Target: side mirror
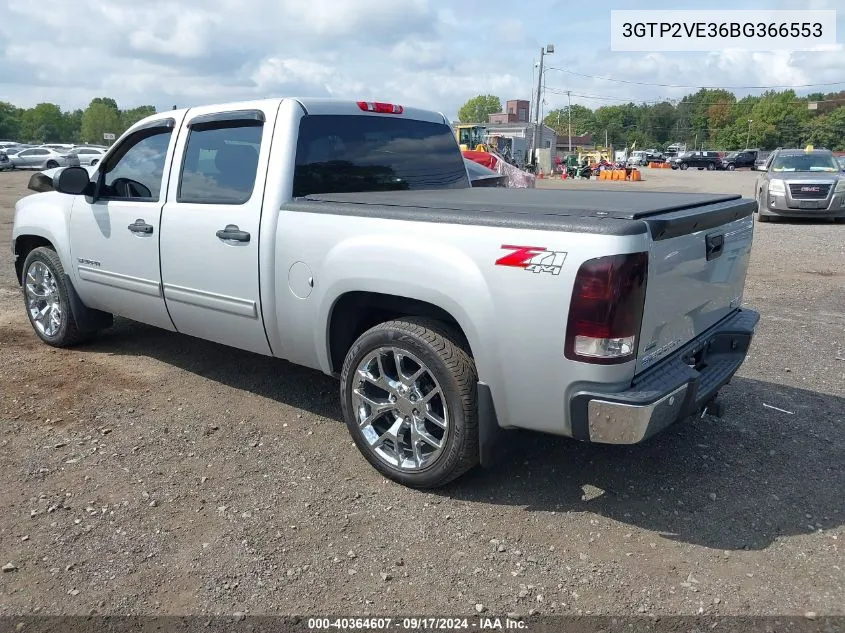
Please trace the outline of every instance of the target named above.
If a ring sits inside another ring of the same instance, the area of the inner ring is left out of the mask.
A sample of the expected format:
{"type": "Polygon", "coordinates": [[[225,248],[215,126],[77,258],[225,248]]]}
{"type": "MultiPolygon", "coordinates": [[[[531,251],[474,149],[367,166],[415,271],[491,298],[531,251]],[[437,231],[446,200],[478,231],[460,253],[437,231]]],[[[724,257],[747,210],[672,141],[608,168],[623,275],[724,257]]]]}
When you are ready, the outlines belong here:
{"type": "Polygon", "coordinates": [[[91,181],[89,172],[85,168],[72,166],[61,170],[53,176],[53,188],[58,192],[73,195],[80,195],[89,191],[91,186],[91,181]]]}
{"type": "Polygon", "coordinates": [[[41,172],[39,172],[32,175],[28,184],[28,189],[39,193],[43,192],[54,191],[53,178],[41,172]]]}

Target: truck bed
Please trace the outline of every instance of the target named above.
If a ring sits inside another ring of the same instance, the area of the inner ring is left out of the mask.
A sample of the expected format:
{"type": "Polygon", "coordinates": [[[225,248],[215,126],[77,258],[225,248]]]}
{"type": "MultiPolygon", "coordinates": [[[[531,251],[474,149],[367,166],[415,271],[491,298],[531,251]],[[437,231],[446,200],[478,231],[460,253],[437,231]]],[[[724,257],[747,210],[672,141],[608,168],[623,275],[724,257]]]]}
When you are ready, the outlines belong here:
{"type": "Polygon", "coordinates": [[[294,211],[405,220],[522,228],[616,235],[635,235],[650,231],[654,239],[665,239],[695,230],[703,230],[752,214],[756,202],[731,194],[711,194],[589,189],[567,190],[491,188],[468,188],[462,189],[400,191],[310,195],[284,204],[283,208],[294,211]]]}

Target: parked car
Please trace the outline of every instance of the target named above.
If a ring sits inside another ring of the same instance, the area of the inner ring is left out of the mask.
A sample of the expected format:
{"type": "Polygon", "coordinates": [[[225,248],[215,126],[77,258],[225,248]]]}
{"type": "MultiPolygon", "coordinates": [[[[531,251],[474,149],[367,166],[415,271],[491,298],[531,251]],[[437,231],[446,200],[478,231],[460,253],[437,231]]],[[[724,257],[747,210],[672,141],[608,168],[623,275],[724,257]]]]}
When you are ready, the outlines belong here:
{"type": "Polygon", "coordinates": [[[79,166],[80,162],[78,157],[72,154],[65,153],[52,149],[44,147],[33,147],[21,151],[11,157],[11,162],[16,169],[47,169],[62,166],[79,166]]]}
{"type": "Polygon", "coordinates": [[[525,428],[601,443],[634,444],[707,407],[741,365],[760,315],[741,306],[752,241],[754,201],[735,195],[473,187],[447,118],[439,113],[385,103],[286,98],[166,111],[137,122],[115,142],[113,161],[34,174],[32,188],[55,188],[17,201],[11,243],[26,312],[36,335],[46,344],[66,348],[112,324],[112,314],[310,367],[339,378],[342,412],[356,446],[378,472],[411,487],[441,487],[479,463],[489,466],[508,429],[525,428]]]}
{"type": "Polygon", "coordinates": [[[691,167],[710,170],[720,169],[722,165],[721,160],[716,152],[686,152],[671,160],[672,169],[678,169],[685,170],[691,167]]]}
{"type": "Polygon", "coordinates": [[[94,147],[81,146],[83,147],[76,147],[67,153],[77,156],[81,165],[96,165],[106,153],[106,149],[94,147]]]}
{"type": "Polygon", "coordinates": [[[841,156],[837,158],[837,160],[842,170],[845,171],[845,156],[841,156]]]}
{"type": "Polygon", "coordinates": [[[3,151],[10,157],[16,155],[20,152],[24,150],[29,148],[29,146],[20,145],[22,146],[14,146],[3,148],[3,151]]]}
{"type": "Polygon", "coordinates": [[[507,176],[469,159],[464,158],[472,187],[508,187],[508,180],[507,176]]]}
{"type": "Polygon", "coordinates": [[[840,164],[829,150],[778,149],[771,154],[764,168],[766,172],[757,179],[756,188],[758,203],[758,221],[765,222],[778,216],[845,219],[845,178],[840,164]]]}
{"type": "Polygon", "coordinates": [[[666,161],[664,155],[658,152],[648,151],[633,151],[627,160],[627,166],[631,167],[636,166],[645,166],[651,163],[662,163],[666,161]]]}
{"type": "Polygon", "coordinates": [[[4,171],[13,169],[12,163],[5,150],[0,149],[0,171],[4,171]]]}
{"type": "Polygon", "coordinates": [[[732,152],[728,153],[721,161],[722,168],[728,170],[732,171],[738,168],[751,168],[753,169],[756,163],[758,153],[757,150],[741,150],[743,151],[732,152]]]}

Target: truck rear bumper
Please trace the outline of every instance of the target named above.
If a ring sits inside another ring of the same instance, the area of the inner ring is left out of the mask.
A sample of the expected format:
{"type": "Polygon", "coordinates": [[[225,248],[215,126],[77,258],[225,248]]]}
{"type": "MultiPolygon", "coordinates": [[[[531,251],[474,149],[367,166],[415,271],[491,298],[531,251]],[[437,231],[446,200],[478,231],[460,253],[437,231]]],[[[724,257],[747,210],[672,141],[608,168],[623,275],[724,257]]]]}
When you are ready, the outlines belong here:
{"type": "Polygon", "coordinates": [[[623,392],[579,391],[569,400],[573,437],[586,441],[615,444],[634,444],[649,438],[677,421],[684,419],[697,412],[712,399],[720,388],[729,381],[744,361],[759,317],[758,312],[742,309],[733,313],[656,365],[635,378],[631,387],[623,392]]]}

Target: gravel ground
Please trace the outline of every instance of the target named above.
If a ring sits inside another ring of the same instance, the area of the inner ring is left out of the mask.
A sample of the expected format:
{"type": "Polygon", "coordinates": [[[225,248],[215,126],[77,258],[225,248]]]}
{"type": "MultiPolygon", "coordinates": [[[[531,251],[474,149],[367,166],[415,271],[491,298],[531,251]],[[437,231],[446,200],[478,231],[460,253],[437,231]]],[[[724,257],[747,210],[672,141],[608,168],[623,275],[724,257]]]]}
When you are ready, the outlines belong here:
{"type": "MultiPolygon", "coordinates": [[[[845,614],[845,436],[845,224],[799,223],[758,224],[745,301],[763,314],[750,357],[724,394],[725,417],[690,420],[637,447],[592,446],[538,434],[518,434],[507,461],[494,470],[476,470],[446,489],[426,494],[386,482],[358,455],[341,422],[337,383],[316,372],[122,320],[95,342],[67,352],[40,344],[26,320],[6,245],[0,265],[0,615],[116,613],[133,614],[398,614],[735,614],[845,614]]],[[[645,172],[643,183],[543,182],[540,186],[645,188],[752,193],[754,173],[645,172]]],[[[9,245],[13,202],[26,193],[27,173],[0,173],[0,243],[9,245]]]]}

